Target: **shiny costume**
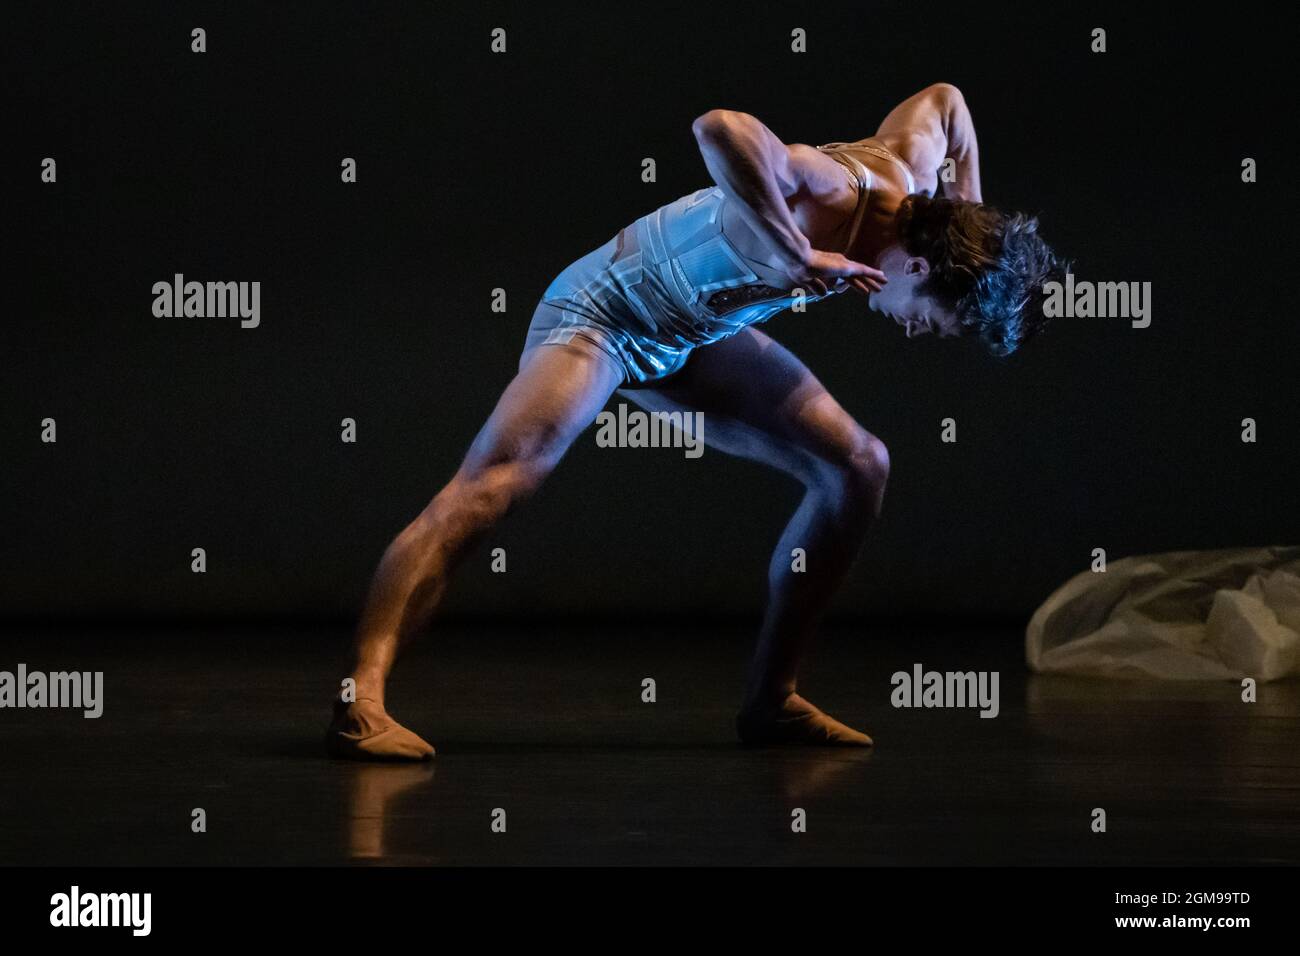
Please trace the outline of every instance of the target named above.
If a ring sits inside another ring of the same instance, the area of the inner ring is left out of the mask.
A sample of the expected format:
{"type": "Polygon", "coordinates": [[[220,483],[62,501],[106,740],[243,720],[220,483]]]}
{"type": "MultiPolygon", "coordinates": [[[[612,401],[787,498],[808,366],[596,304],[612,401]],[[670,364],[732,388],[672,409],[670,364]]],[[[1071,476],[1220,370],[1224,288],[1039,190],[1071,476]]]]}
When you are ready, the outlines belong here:
{"type": "MultiPolygon", "coordinates": [[[[651,385],[682,368],[692,349],[721,340],[750,325],[765,321],[795,303],[794,285],[775,265],[743,255],[732,238],[754,232],[719,187],[700,189],[638,219],[600,247],[566,267],[546,290],[530,324],[524,350],[547,344],[571,344],[591,349],[612,361],[628,387],[651,385]]],[[[858,190],[858,201],[845,251],[853,246],[872,187],[872,172],[851,153],[864,152],[895,162],[905,175],[909,193],[916,191],[913,175],[905,163],[883,148],[857,143],[832,143],[816,147],[839,161],[858,190]]],[[[806,294],[806,303],[835,295],[838,289],[823,295],[806,294]]]]}

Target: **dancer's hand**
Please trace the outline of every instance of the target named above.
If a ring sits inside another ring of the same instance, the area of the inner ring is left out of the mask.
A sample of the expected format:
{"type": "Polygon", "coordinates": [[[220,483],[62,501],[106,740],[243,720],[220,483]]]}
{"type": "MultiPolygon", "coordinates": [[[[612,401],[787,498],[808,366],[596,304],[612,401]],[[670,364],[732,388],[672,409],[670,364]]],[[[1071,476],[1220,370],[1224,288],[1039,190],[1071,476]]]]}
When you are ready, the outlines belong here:
{"type": "Polygon", "coordinates": [[[786,274],[798,287],[806,289],[815,295],[822,295],[832,292],[840,292],[850,288],[864,295],[880,291],[887,280],[882,271],[847,258],[839,253],[810,249],[804,256],[786,269],[786,274]]]}

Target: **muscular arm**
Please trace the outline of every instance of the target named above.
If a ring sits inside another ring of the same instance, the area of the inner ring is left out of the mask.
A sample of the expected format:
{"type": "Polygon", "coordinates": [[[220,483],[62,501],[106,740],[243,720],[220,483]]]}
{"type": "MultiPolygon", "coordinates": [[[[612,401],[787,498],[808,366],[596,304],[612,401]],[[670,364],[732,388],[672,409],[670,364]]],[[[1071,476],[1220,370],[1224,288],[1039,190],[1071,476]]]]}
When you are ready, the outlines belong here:
{"type": "Polygon", "coordinates": [[[791,263],[805,261],[811,250],[810,241],[796,221],[791,204],[808,198],[830,210],[852,210],[857,199],[840,166],[822,153],[803,144],[786,145],[758,119],[746,113],[727,110],[712,110],[696,119],[692,127],[706,165],[714,180],[730,199],[736,200],[747,223],[791,263]]]}
{"type": "Polygon", "coordinates": [[[947,198],[982,202],[977,138],[972,118],[961,91],[950,83],[938,83],[926,88],[895,107],[880,126],[876,136],[909,163],[920,177],[938,176],[938,191],[947,198]],[[949,157],[953,160],[954,182],[944,182],[941,168],[949,157]]]}

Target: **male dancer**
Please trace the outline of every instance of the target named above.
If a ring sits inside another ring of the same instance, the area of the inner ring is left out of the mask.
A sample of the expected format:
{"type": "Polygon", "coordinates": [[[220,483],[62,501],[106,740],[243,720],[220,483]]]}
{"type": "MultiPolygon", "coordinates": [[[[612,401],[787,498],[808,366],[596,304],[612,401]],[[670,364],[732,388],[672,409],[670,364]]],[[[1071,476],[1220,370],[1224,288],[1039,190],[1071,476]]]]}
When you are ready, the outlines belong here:
{"type": "Polygon", "coordinates": [[[880,507],[890,465],[885,445],[852,418],[799,359],[754,326],[802,299],[810,302],[853,289],[908,334],[977,335],[997,354],[1008,355],[1042,326],[1042,283],[1063,274],[1063,266],[1037,233],[1036,219],[982,205],[975,129],[960,90],[943,83],[927,87],[892,110],[872,137],[852,143],[786,145],[752,115],[713,109],[694,121],[693,130],[715,185],[687,195],[642,218],[564,270],[545,292],[529,327],[518,370],[451,480],[386,550],[374,579],[356,638],[355,701],[337,700],[326,743],[333,755],[361,759],[425,759],[434,748],[386,714],[383,688],[399,648],[428,622],[456,565],[505,513],[537,489],[616,391],[651,411],[704,412],[708,446],[779,468],[803,483],[804,497],[776,547],[769,571],[769,599],[736,725],[742,742],[870,746],[870,737],[828,716],[796,693],[797,668],[823,610],[846,573],[880,507]],[[807,571],[793,573],[788,556],[798,546],[808,554],[807,571]]]}

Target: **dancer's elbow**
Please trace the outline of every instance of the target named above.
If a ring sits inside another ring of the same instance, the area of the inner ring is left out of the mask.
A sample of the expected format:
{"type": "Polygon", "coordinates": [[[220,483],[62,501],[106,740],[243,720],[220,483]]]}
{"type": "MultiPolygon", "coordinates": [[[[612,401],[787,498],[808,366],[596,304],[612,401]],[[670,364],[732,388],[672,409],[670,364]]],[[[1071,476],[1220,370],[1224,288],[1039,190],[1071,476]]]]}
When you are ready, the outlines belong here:
{"type": "Polygon", "coordinates": [[[964,97],[961,91],[956,85],[945,82],[940,82],[931,85],[926,91],[929,95],[948,108],[964,105],[964,97]]]}
{"type": "Polygon", "coordinates": [[[753,119],[749,114],[725,109],[713,109],[697,117],[692,124],[692,131],[698,142],[712,141],[724,138],[742,128],[753,119]]]}

